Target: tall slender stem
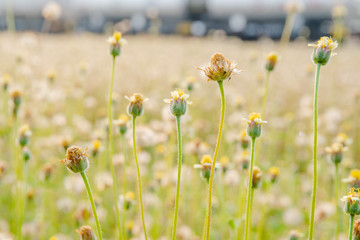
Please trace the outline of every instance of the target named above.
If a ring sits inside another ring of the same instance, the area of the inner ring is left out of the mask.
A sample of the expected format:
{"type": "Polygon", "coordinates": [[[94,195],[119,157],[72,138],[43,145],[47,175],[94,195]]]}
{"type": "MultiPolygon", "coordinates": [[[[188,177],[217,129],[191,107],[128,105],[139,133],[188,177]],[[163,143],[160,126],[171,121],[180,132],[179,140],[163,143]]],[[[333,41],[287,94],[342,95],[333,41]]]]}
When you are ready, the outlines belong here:
{"type": "Polygon", "coordinates": [[[83,179],[88,195],[91,205],[93,213],[95,220],[97,230],[99,238],[99,240],[102,240],[102,236],[101,227],[98,218],[95,204],[92,193],[89,183],[88,179],[85,172],[82,172],[80,173],[83,179]]]}
{"type": "Polygon", "coordinates": [[[178,173],[177,177],[176,196],[174,214],[173,227],[172,236],[172,240],[175,240],[176,236],[177,220],[178,215],[180,188],[181,179],[181,175],[182,155],[182,144],[181,127],[180,116],[176,116],[177,127],[178,145],[178,173]]]}
{"type": "Polygon", "coordinates": [[[114,203],[115,206],[116,222],[118,230],[119,238],[122,239],[121,226],[120,221],[120,217],[119,208],[117,202],[117,180],[116,176],[115,167],[113,163],[113,138],[112,117],[112,97],[114,80],[115,62],[115,56],[113,56],[112,67],[112,74],[110,84],[109,92],[108,109],[108,134],[109,150],[110,166],[112,177],[113,183],[112,187],[114,203]]]}
{"type": "Polygon", "coordinates": [[[134,157],[136,162],[138,181],[138,186],[139,194],[140,206],[142,221],[145,238],[147,240],[147,235],[145,223],[144,212],[143,207],[142,192],[141,181],[140,170],[137,155],[136,145],[135,132],[135,128],[136,118],[137,117],[133,116],[133,121],[132,125],[133,131],[133,145],[134,157]]]}
{"type": "MultiPolygon", "coordinates": [[[[127,191],[127,155],[126,148],[125,135],[123,134],[121,134],[121,140],[123,156],[124,160],[123,169],[123,194],[125,195],[127,191]]],[[[125,240],[127,239],[125,225],[126,215],[126,211],[125,206],[123,206],[122,223],[122,229],[123,239],[125,240]]]]}
{"type": "Polygon", "coordinates": [[[205,238],[208,240],[210,239],[210,230],[211,214],[212,190],[213,180],[215,169],[216,161],[218,156],[220,145],[223,130],[225,113],[225,98],[223,85],[223,81],[218,81],[221,97],[221,112],[219,129],[217,141],[215,149],[213,161],[211,171],[209,183],[208,198],[208,206],[206,219],[206,231],[205,238]]]}
{"type": "Polygon", "coordinates": [[[319,77],[321,64],[319,63],[318,62],[317,66],[315,78],[314,93],[314,120],[313,125],[314,129],[313,156],[313,188],[312,195],[311,210],[310,214],[309,235],[309,240],[313,240],[314,215],[315,211],[316,196],[317,188],[317,134],[318,120],[317,122],[318,114],[318,97],[319,81],[319,77]]]}
{"type": "Polygon", "coordinates": [[[353,215],[350,215],[350,219],[349,232],[349,240],[353,240],[352,235],[353,237],[353,231],[354,219],[355,215],[351,214],[353,215]]]}
{"type": "Polygon", "coordinates": [[[256,138],[252,137],[251,153],[250,166],[249,177],[247,198],[246,211],[245,233],[244,239],[247,240],[249,236],[249,230],[251,223],[251,214],[252,196],[252,188],[253,174],[253,170],[255,150],[255,142],[256,138]]]}
{"type": "Polygon", "coordinates": [[[339,222],[339,208],[338,204],[339,200],[339,170],[338,163],[335,163],[335,197],[336,215],[336,233],[335,240],[338,240],[339,238],[340,227],[339,222]]]}

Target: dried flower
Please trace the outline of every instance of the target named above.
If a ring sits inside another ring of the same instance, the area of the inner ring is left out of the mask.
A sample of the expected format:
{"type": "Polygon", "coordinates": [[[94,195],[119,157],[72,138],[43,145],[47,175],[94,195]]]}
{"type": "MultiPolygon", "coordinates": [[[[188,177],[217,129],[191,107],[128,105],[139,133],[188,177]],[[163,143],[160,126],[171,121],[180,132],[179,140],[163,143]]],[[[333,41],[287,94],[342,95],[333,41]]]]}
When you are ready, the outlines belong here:
{"type": "Polygon", "coordinates": [[[318,40],[316,44],[308,44],[308,46],[313,47],[315,48],[313,52],[312,59],[315,64],[321,63],[319,64],[324,65],[325,65],[329,62],[330,57],[335,55],[337,55],[332,52],[338,47],[338,45],[337,41],[333,41],[331,38],[327,37],[322,37],[318,40]]]}
{"type": "Polygon", "coordinates": [[[138,93],[134,93],[131,97],[125,96],[126,99],[130,101],[129,105],[128,106],[128,114],[133,116],[134,117],[141,116],[143,113],[143,103],[147,101],[148,99],[143,97],[143,95],[138,93]]]}
{"type": "Polygon", "coordinates": [[[222,54],[218,53],[217,53],[212,56],[210,63],[208,67],[201,68],[197,68],[200,70],[204,72],[204,73],[208,78],[208,80],[218,81],[222,81],[231,78],[232,73],[237,73],[241,72],[236,68],[236,65],[229,60],[225,58],[222,54]]]}
{"type": "Polygon", "coordinates": [[[83,240],[96,240],[96,238],[95,234],[92,229],[91,227],[87,226],[83,226],[79,228],[81,229],[80,230],[76,230],[80,235],[80,239],[83,240]]]}
{"type": "Polygon", "coordinates": [[[163,100],[167,103],[170,103],[170,109],[171,113],[175,116],[180,116],[185,114],[187,110],[187,104],[191,104],[191,102],[187,100],[189,96],[189,94],[184,94],[183,90],[179,89],[174,90],[176,91],[171,92],[172,99],[165,99],[163,100]]]}
{"type": "Polygon", "coordinates": [[[82,172],[86,171],[89,166],[88,156],[86,153],[86,148],[83,152],[80,147],[74,146],[67,148],[66,158],[62,160],[61,160],[71,172],[76,173],[82,172]]]}

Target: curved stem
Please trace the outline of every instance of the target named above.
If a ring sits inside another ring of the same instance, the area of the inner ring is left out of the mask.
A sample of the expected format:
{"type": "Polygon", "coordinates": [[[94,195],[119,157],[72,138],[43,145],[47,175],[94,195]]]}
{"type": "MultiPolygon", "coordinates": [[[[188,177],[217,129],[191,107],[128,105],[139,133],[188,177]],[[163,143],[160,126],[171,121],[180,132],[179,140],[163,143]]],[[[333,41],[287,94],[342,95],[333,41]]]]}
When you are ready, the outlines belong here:
{"type": "Polygon", "coordinates": [[[109,150],[110,166],[112,177],[113,183],[112,187],[114,203],[115,206],[116,222],[120,239],[122,238],[119,208],[117,202],[117,181],[115,169],[113,162],[113,138],[112,117],[112,97],[114,80],[115,62],[115,56],[113,57],[112,70],[112,75],[110,83],[109,95],[108,106],[108,134],[109,150]]]}
{"type": "Polygon", "coordinates": [[[176,196],[174,214],[173,229],[172,236],[172,240],[175,240],[176,236],[177,220],[179,204],[180,187],[181,179],[181,175],[182,155],[182,144],[181,127],[180,116],[176,116],[177,127],[178,145],[178,172],[177,179],[176,196]]]}
{"type": "Polygon", "coordinates": [[[312,195],[311,210],[310,214],[309,235],[309,240],[312,240],[313,236],[314,217],[315,209],[316,198],[317,186],[317,132],[318,104],[318,97],[319,81],[319,77],[321,64],[319,62],[317,65],[315,80],[314,93],[314,120],[313,124],[314,124],[313,128],[314,127],[313,158],[313,188],[312,195]]]}
{"type": "Polygon", "coordinates": [[[136,118],[137,117],[133,116],[133,127],[132,125],[133,131],[133,146],[134,156],[136,163],[137,170],[138,182],[139,195],[141,212],[142,221],[145,238],[147,240],[147,235],[145,223],[143,205],[142,194],[141,181],[140,170],[137,155],[136,147],[135,130],[135,126],[136,118]]]}
{"type": "Polygon", "coordinates": [[[249,236],[249,230],[251,223],[251,214],[252,196],[252,189],[253,167],[255,151],[255,142],[256,138],[252,138],[251,154],[250,165],[249,177],[248,184],[247,202],[246,207],[246,215],[245,230],[245,234],[244,239],[247,240],[249,236]]]}
{"type": "Polygon", "coordinates": [[[349,232],[349,240],[352,240],[353,232],[354,219],[355,215],[351,214],[353,215],[350,215],[350,219],[349,232]]]}
{"type": "Polygon", "coordinates": [[[223,81],[218,81],[221,97],[221,112],[219,129],[217,141],[215,149],[211,172],[209,183],[208,198],[208,206],[206,219],[206,229],[205,238],[208,240],[210,239],[210,230],[211,214],[212,190],[213,180],[215,169],[216,161],[218,156],[220,145],[223,130],[225,113],[225,98],[223,85],[223,81]]]}
{"type": "Polygon", "coordinates": [[[335,197],[336,215],[336,234],[335,239],[338,240],[339,238],[340,227],[339,224],[339,208],[338,204],[339,194],[339,174],[338,163],[335,163],[335,197]]]}
{"type": "Polygon", "coordinates": [[[82,172],[80,173],[83,179],[88,195],[91,205],[93,213],[95,220],[97,230],[99,238],[99,240],[102,240],[101,226],[100,225],[98,218],[94,201],[91,189],[85,172],[82,172]]]}

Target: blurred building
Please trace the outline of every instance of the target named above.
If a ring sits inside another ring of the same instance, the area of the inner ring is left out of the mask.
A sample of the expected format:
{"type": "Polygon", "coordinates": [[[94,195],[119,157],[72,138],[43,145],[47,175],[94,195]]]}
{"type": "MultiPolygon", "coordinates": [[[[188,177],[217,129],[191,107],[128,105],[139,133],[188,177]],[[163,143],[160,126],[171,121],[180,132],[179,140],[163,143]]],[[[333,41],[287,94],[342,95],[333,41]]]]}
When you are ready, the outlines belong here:
{"type": "MultiPolygon", "coordinates": [[[[286,15],[284,9],[288,1],[284,0],[56,0],[61,9],[61,17],[53,21],[50,32],[73,31],[84,31],[101,32],[115,24],[124,31],[135,33],[149,31],[165,34],[177,33],[200,36],[205,35],[210,32],[220,30],[229,35],[236,35],[246,39],[255,39],[264,35],[275,39],[280,38],[284,26],[286,15]]],[[[343,4],[347,8],[346,25],[352,32],[360,33],[360,0],[335,1],[327,0],[305,0],[297,3],[301,9],[296,16],[292,38],[302,34],[315,38],[331,32],[332,9],[339,4],[343,4]]],[[[30,30],[41,31],[44,27],[43,8],[50,2],[46,0],[0,0],[0,30],[6,30],[6,9],[13,9],[17,30],[30,30]]]]}

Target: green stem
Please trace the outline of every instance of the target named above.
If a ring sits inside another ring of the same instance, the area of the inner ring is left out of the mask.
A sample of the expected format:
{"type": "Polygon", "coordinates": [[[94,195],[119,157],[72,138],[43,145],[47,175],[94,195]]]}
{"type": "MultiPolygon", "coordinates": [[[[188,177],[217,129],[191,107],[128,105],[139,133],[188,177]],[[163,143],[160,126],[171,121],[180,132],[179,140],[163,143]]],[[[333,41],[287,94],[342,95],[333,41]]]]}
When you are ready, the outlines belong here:
{"type": "MultiPolygon", "coordinates": [[[[124,159],[123,170],[123,193],[125,197],[125,195],[127,191],[127,170],[127,157],[126,148],[125,135],[123,134],[121,134],[121,138],[122,150],[124,159]]],[[[125,226],[126,216],[126,211],[125,206],[123,206],[122,223],[122,228],[123,239],[125,240],[127,239],[125,226]]]]}
{"type": "Polygon", "coordinates": [[[336,215],[336,233],[335,240],[338,240],[339,238],[340,227],[339,222],[339,208],[338,204],[339,194],[339,170],[338,163],[335,163],[335,197],[336,215]]]}
{"type": "Polygon", "coordinates": [[[206,220],[206,231],[205,236],[206,240],[210,240],[210,232],[211,212],[212,192],[213,179],[215,170],[216,161],[218,156],[220,145],[223,130],[225,113],[225,98],[223,85],[223,81],[218,81],[221,97],[221,112],[219,129],[218,136],[213,159],[210,178],[209,182],[208,197],[208,206],[206,220]]]}
{"type": "Polygon", "coordinates": [[[83,179],[88,195],[91,205],[93,213],[95,220],[97,230],[99,238],[99,240],[102,240],[102,236],[101,227],[98,218],[96,210],[96,208],[92,193],[89,183],[88,179],[85,172],[82,172],[80,173],[83,179]]]}
{"type": "Polygon", "coordinates": [[[252,192],[253,171],[253,167],[255,151],[255,142],[256,138],[253,137],[252,140],[251,152],[250,167],[248,185],[247,201],[246,208],[246,215],[245,230],[245,234],[244,239],[247,240],[249,236],[249,230],[251,223],[251,215],[252,197],[252,192]]]}
{"type": "Polygon", "coordinates": [[[122,238],[122,234],[120,220],[120,215],[118,206],[117,202],[117,180],[116,176],[115,167],[113,163],[113,138],[112,117],[112,97],[114,80],[115,62],[115,56],[113,56],[112,71],[112,75],[110,83],[109,95],[108,106],[108,134],[109,150],[110,166],[113,182],[112,188],[114,201],[116,218],[116,222],[118,230],[119,237],[120,239],[122,238]]]}
{"type": "Polygon", "coordinates": [[[180,116],[176,116],[177,127],[178,145],[178,174],[177,179],[176,196],[174,213],[173,228],[172,236],[172,240],[175,240],[176,236],[177,220],[178,215],[180,188],[181,179],[181,175],[182,155],[182,144],[181,127],[180,116]]]}
{"type": "Polygon", "coordinates": [[[318,120],[317,122],[318,114],[318,97],[319,81],[319,77],[321,64],[319,62],[317,65],[315,80],[314,93],[314,123],[314,140],[313,145],[314,143],[313,150],[313,188],[312,195],[311,210],[310,214],[309,235],[309,240],[312,240],[313,238],[314,216],[315,210],[316,197],[317,187],[317,142],[318,120]]]}
{"type": "Polygon", "coordinates": [[[138,186],[139,194],[140,206],[142,221],[145,238],[147,240],[147,234],[146,230],[144,214],[143,205],[142,194],[141,181],[140,170],[137,155],[136,147],[135,130],[135,126],[136,118],[137,117],[133,116],[133,127],[132,125],[133,131],[133,145],[134,157],[136,162],[138,181],[138,186]]]}
{"type": "Polygon", "coordinates": [[[351,214],[350,217],[349,233],[349,240],[352,240],[353,232],[354,219],[355,215],[351,214]]]}
{"type": "Polygon", "coordinates": [[[24,219],[25,200],[26,184],[26,170],[27,164],[22,162],[24,160],[20,159],[20,175],[18,181],[18,212],[17,239],[20,240],[22,239],[22,227],[24,219]]]}

